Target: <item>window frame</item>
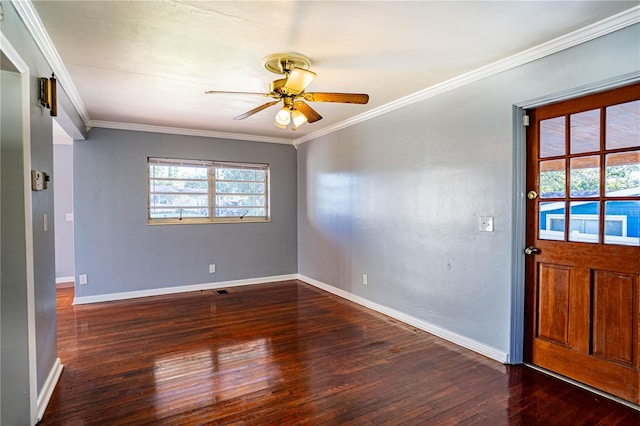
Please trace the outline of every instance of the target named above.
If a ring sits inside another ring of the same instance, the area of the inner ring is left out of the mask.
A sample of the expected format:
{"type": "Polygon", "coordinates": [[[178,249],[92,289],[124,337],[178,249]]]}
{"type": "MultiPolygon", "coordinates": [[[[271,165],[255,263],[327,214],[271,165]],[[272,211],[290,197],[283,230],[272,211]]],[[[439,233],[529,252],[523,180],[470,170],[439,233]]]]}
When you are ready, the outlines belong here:
{"type": "Polygon", "coordinates": [[[147,225],[198,224],[229,223],[258,223],[269,222],[271,218],[270,195],[270,167],[268,163],[257,163],[204,160],[197,160],[162,157],[147,157],[147,225]],[[167,180],[165,179],[151,177],[151,168],[153,164],[171,166],[169,165],[199,167],[207,167],[207,203],[208,217],[191,217],[151,218],[152,206],[151,202],[152,190],[152,180],[167,180]],[[264,186],[265,216],[232,216],[228,217],[216,216],[216,207],[217,195],[230,195],[226,193],[217,193],[216,188],[216,172],[217,168],[233,168],[255,170],[261,170],[265,172],[264,186]]]}

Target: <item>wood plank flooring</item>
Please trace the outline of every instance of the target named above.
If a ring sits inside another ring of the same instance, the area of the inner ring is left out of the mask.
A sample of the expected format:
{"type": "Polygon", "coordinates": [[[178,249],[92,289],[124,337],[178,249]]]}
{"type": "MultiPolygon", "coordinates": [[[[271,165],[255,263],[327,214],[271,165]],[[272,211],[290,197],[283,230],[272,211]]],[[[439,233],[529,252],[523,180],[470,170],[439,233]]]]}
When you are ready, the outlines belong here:
{"type": "Polygon", "coordinates": [[[65,367],[41,425],[296,425],[384,425],[451,425],[456,424],[519,425],[640,425],[640,412],[522,366],[506,366],[298,281],[229,288],[227,294],[218,295],[214,290],[88,305],[72,306],[73,288],[58,288],[58,352],[65,367]]]}

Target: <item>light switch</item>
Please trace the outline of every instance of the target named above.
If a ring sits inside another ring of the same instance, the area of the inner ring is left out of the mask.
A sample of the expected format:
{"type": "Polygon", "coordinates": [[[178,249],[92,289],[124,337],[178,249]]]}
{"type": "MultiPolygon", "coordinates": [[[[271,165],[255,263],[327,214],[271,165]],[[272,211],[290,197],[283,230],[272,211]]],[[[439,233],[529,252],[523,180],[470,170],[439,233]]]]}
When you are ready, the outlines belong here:
{"type": "Polygon", "coordinates": [[[494,230],[494,221],[492,216],[482,216],[480,217],[480,221],[479,230],[482,232],[493,232],[494,230]]]}
{"type": "Polygon", "coordinates": [[[31,170],[32,186],[32,190],[36,191],[40,191],[45,189],[44,173],[40,171],[35,170],[31,170]]]}

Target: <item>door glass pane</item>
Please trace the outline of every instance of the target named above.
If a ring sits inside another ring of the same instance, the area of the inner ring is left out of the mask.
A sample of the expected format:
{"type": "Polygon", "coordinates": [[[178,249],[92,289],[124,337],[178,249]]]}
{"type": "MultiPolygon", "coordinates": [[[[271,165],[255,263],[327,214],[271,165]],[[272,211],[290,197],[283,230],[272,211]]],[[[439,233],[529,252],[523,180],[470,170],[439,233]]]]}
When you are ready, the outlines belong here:
{"type": "Polygon", "coordinates": [[[592,202],[570,202],[569,241],[585,242],[592,243],[598,243],[599,239],[599,202],[594,201],[592,202]]]}
{"type": "Polygon", "coordinates": [[[572,158],[570,162],[570,197],[595,197],[599,196],[600,180],[600,156],[589,156],[583,157],[572,158]]]}
{"type": "Polygon", "coordinates": [[[570,115],[570,150],[571,154],[600,151],[600,109],[579,113],[570,115]]]}
{"type": "Polygon", "coordinates": [[[561,159],[562,160],[548,160],[540,162],[540,198],[565,198],[566,179],[565,160],[561,159]]]}
{"type": "Polygon", "coordinates": [[[571,197],[596,197],[600,195],[600,156],[591,156],[589,157],[577,157],[571,159],[571,173],[570,177],[571,185],[571,197]]]}
{"type": "Polygon", "coordinates": [[[606,180],[605,195],[610,196],[636,196],[640,195],[640,151],[631,151],[622,153],[610,154],[606,156],[606,180]]]}
{"type": "Polygon", "coordinates": [[[605,204],[605,229],[604,242],[607,244],[613,244],[639,246],[640,242],[639,228],[640,222],[640,201],[627,200],[623,201],[607,201],[605,204]]]}
{"type": "Polygon", "coordinates": [[[540,158],[559,156],[565,154],[565,116],[540,121],[540,158]]]}
{"type": "Polygon", "coordinates": [[[620,104],[611,106],[606,108],[606,149],[614,149],[628,147],[640,147],[640,100],[620,104]]]}
{"type": "Polygon", "coordinates": [[[564,241],[565,237],[565,202],[541,202],[539,205],[539,239],[554,240],[564,241]]]}

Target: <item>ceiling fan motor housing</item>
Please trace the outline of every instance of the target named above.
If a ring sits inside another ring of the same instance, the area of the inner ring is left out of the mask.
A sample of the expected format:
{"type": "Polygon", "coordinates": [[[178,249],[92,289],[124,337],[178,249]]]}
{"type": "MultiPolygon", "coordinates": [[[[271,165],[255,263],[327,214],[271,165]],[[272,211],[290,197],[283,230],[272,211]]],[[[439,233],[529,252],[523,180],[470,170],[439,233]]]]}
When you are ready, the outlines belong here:
{"type": "Polygon", "coordinates": [[[284,94],[284,92],[283,88],[285,85],[287,81],[286,77],[285,79],[279,79],[275,80],[270,83],[270,92],[273,93],[284,94]]]}

